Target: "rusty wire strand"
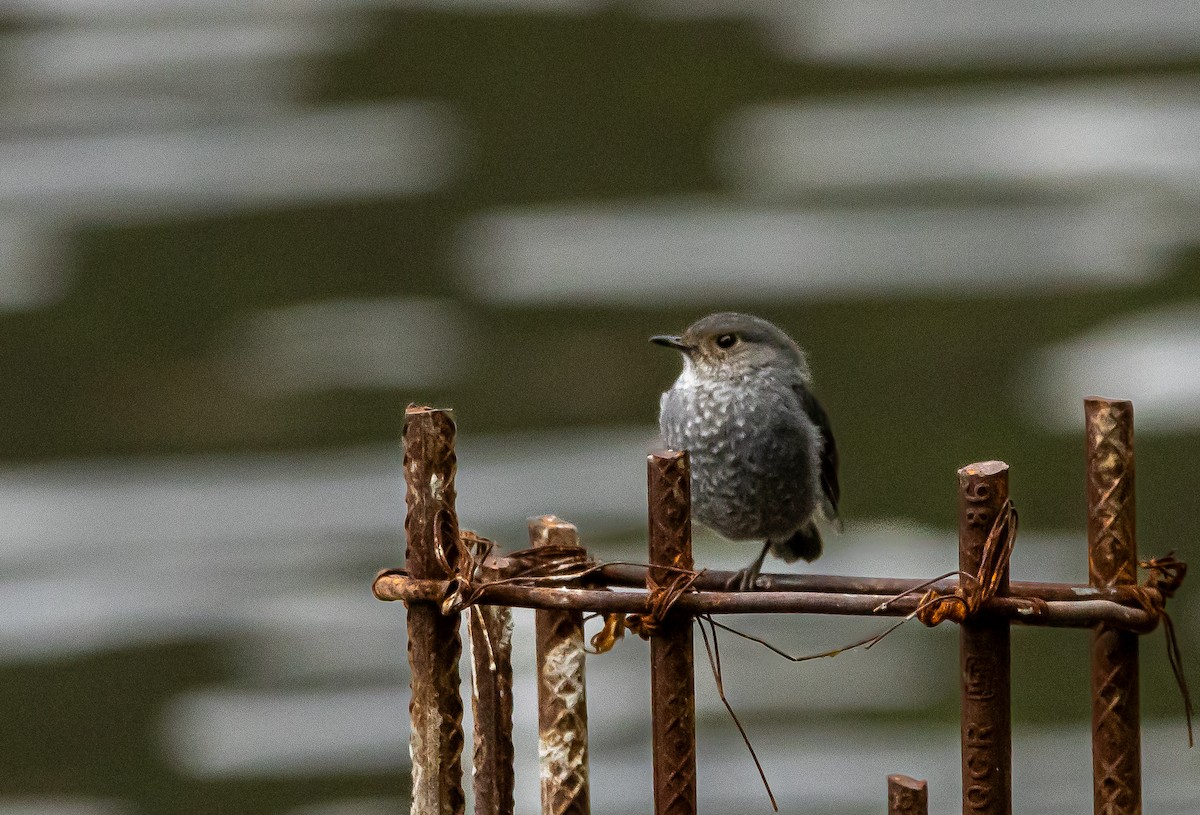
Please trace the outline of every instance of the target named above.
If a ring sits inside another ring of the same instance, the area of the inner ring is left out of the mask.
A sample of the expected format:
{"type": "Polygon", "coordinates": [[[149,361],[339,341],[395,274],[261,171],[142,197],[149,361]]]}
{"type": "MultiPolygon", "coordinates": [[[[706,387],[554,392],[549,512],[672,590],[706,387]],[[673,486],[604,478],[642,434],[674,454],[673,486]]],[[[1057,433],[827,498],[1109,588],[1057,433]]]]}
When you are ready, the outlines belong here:
{"type": "Polygon", "coordinates": [[[885,611],[895,602],[905,597],[910,596],[929,588],[942,581],[951,577],[958,577],[962,579],[974,579],[971,575],[961,570],[956,569],[944,573],[915,585],[896,594],[873,608],[876,613],[885,611]]]}
{"type": "Polygon", "coordinates": [[[434,528],[439,563],[452,575],[441,605],[444,614],[453,613],[473,604],[489,586],[507,584],[530,585],[556,585],[575,582],[595,572],[604,565],[591,558],[584,547],[577,545],[553,544],[516,551],[505,558],[505,576],[485,579],[481,575],[486,563],[490,561],[495,567],[496,561],[491,558],[496,543],[469,530],[464,530],[452,541],[454,557],[447,556],[440,534],[441,524],[434,528]]]}
{"type": "Polygon", "coordinates": [[[492,642],[490,633],[487,629],[483,612],[483,607],[478,605],[474,605],[469,608],[469,611],[478,622],[482,641],[486,649],[489,663],[496,663],[496,650],[492,642]]]}
{"type": "Polygon", "coordinates": [[[774,811],[778,812],[779,808],[763,767],[745,729],[725,694],[718,640],[716,630],[718,624],[707,614],[700,617],[701,624],[699,627],[719,697],[739,732],[751,756],[769,798],[774,811]],[[707,621],[712,628],[712,642],[710,647],[709,637],[703,623],[707,621]]]}
{"type": "Polygon", "coordinates": [[[1189,748],[1194,747],[1193,718],[1194,709],[1184,670],[1182,653],[1179,645],[1173,620],[1166,608],[1166,600],[1172,597],[1181,586],[1187,571],[1187,564],[1177,559],[1172,551],[1163,556],[1140,561],[1138,565],[1149,573],[1146,581],[1135,595],[1148,613],[1155,615],[1163,626],[1169,663],[1183,700],[1189,748]]]}
{"type": "MultiPolygon", "coordinates": [[[[1194,746],[1193,718],[1194,708],[1184,671],[1182,654],[1173,621],[1166,609],[1166,600],[1174,596],[1186,576],[1187,566],[1170,552],[1163,556],[1142,561],[1138,565],[1150,572],[1145,584],[1136,587],[1132,595],[1150,613],[1156,615],[1163,625],[1169,662],[1183,701],[1189,748],[1194,746]]],[[[844,652],[860,648],[867,651],[914,617],[919,617],[935,604],[959,598],[937,595],[922,602],[915,610],[885,630],[845,646],[814,654],[793,655],[757,636],[715,621],[710,614],[701,615],[709,624],[761,645],[792,663],[837,656],[844,652]]],[[[1012,550],[1012,540],[1015,536],[1015,522],[1008,541],[1002,549],[997,549],[995,530],[1005,522],[1002,512],[989,533],[980,579],[957,571],[947,573],[897,595],[876,607],[881,610],[899,598],[914,593],[927,585],[954,574],[970,578],[975,586],[998,585],[999,580],[982,574],[986,569],[1000,566],[1000,575],[1012,550]]],[[[987,600],[986,596],[975,601],[976,610],[987,600]]],[[[971,601],[964,597],[960,602],[970,609],[971,601]]]]}
{"type": "Polygon", "coordinates": [[[766,640],[750,633],[711,619],[711,615],[704,615],[715,626],[749,641],[759,644],[790,662],[797,663],[819,659],[836,657],[842,653],[857,649],[869,650],[902,625],[912,619],[912,614],[893,624],[883,631],[847,645],[819,653],[799,655],[790,654],[766,640]]]}
{"type": "Polygon", "coordinates": [[[845,652],[861,648],[867,651],[914,617],[931,627],[949,617],[960,623],[974,614],[996,592],[1014,547],[1016,532],[1016,513],[1009,500],[989,531],[983,559],[978,573],[974,575],[958,570],[945,573],[904,591],[876,606],[876,611],[884,610],[901,598],[915,593],[950,576],[958,575],[961,581],[953,594],[945,595],[938,593],[936,589],[929,589],[916,609],[883,631],[847,645],[819,653],[796,656],[788,653],[761,638],[714,621],[707,615],[710,623],[763,646],[791,662],[796,663],[817,659],[835,657],[845,652]],[[939,610],[954,602],[961,606],[963,616],[939,610]]]}
{"type": "Polygon", "coordinates": [[[647,594],[647,611],[642,614],[633,614],[627,615],[625,627],[646,640],[658,632],[663,620],[681,596],[689,590],[701,572],[673,567],[667,567],[671,570],[677,572],[664,586],[650,579],[647,594]]]}
{"type": "Polygon", "coordinates": [[[980,607],[995,595],[1004,579],[1015,544],[1018,525],[1018,516],[1011,500],[1006,500],[989,529],[985,542],[978,570],[975,575],[964,574],[951,594],[942,594],[934,587],[927,591],[914,614],[925,625],[932,627],[947,619],[960,623],[977,613],[980,607]]]}
{"type": "Polygon", "coordinates": [[[648,610],[644,613],[611,612],[600,615],[605,619],[601,630],[591,637],[589,653],[601,654],[609,652],[627,631],[647,641],[658,629],[659,625],[667,613],[684,594],[693,589],[693,584],[704,574],[704,570],[694,570],[670,566],[654,567],[662,571],[677,573],[665,587],[654,583],[647,593],[646,603],[648,610]]]}

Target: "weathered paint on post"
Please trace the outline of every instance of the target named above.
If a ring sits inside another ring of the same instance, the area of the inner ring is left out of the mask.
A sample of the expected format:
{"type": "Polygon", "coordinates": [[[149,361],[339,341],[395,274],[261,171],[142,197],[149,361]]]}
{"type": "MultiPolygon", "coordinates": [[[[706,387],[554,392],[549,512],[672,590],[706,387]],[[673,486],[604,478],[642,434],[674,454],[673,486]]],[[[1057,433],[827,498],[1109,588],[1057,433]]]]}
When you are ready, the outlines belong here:
{"type": "MultiPolygon", "coordinates": [[[[1089,578],[1093,587],[1135,586],[1137,579],[1137,551],[1135,525],[1133,403],[1092,397],[1085,400],[1087,477],[1089,578]]],[[[1138,648],[1138,635],[1101,624],[1093,630],[1091,654],[1093,776],[1094,784],[1094,811],[1096,815],[1138,815],[1142,812],[1138,648]]]]}
{"type": "MultiPolygon", "coordinates": [[[[544,815],[588,815],[590,808],[588,765],[588,727],[586,693],[583,612],[570,610],[538,610],[536,614],[536,651],[538,671],[538,692],[539,746],[542,811],[544,815]]],[[[554,545],[578,546],[576,527],[553,516],[530,519],[528,526],[531,545],[535,547],[554,545]]]]}
{"type": "Polygon", "coordinates": [[[928,815],[928,798],[927,783],[923,780],[917,780],[905,775],[893,774],[888,777],[888,815],[928,815]]]}
{"type": "MultiPolygon", "coordinates": [[[[473,783],[476,815],[514,815],[514,752],[512,738],[512,716],[513,712],[511,646],[513,626],[511,608],[504,606],[476,605],[468,612],[473,661],[472,679],[474,732],[473,783]]],[[[484,579],[494,579],[497,575],[484,570],[484,579]]]]}
{"type": "MultiPolygon", "coordinates": [[[[962,808],[964,815],[1011,815],[1011,746],[1010,631],[1008,620],[982,615],[963,622],[960,631],[961,733],[962,751],[962,808]]],[[[958,471],[959,499],[959,569],[970,574],[977,574],[989,533],[1008,501],[1008,466],[1002,462],[990,461],[966,466],[958,471]]],[[[1008,589],[1008,570],[1006,565],[997,595],[1005,595],[1008,589]]]]}
{"type": "MultiPolygon", "coordinates": [[[[443,615],[435,603],[413,601],[408,603],[408,656],[411,668],[410,751],[412,758],[412,815],[462,815],[466,807],[462,785],[463,713],[458,666],[461,649],[458,614],[443,615]]],[[[458,532],[455,510],[455,425],[450,411],[411,406],[406,411],[403,434],[407,513],[404,525],[407,539],[406,568],[414,578],[444,579],[449,576],[438,561],[437,548],[440,544],[452,564],[458,532]]]]}
{"type": "MultiPolygon", "coordinates": [[[[677,610],[666,615],[651,638],[652,743],[653,750],[654,812],[658,815],[695,815],[697,803],[694,677],[693,670],[693,620],[687,613],[677,610]]],[[[691,539],[690,471],[686,452],[664,451],[648,455],[649,559],[652,566],[665,566],[690,570],[693,566],[691,539]]],[[[647,587],[651,593],[673,581],[680,573],[652,567],[648,572],[647,587]]]]}

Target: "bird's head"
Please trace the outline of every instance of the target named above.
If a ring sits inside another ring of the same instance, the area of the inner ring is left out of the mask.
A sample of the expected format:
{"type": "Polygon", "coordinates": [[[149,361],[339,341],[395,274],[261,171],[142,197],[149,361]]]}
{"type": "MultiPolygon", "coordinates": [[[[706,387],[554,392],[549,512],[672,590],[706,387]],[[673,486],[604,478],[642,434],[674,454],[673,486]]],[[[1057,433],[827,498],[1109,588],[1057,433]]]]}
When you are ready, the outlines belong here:
{"type": "Polygon", "coordinates": [[[703,317],[690,325],[681,336],[660,335],[649,338],[653,343],[678,350],[684,357],[685,367],[690,366],[698,375],[708,377],[722,377],[764,369],[794,372],[804,379],[808,378],[808,366],[804,353],[788,335],[772,323],[754,316],[732,312],[720,312],[703,317]]]}

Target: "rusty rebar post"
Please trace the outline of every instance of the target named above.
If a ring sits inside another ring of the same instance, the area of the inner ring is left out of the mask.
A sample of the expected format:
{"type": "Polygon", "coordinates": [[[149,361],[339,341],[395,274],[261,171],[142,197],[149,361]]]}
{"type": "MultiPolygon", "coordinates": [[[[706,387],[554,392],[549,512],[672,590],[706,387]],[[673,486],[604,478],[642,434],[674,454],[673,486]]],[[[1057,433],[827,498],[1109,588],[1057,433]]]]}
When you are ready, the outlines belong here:
{"type": "MultiPolygon", "coordinates": [[[[1140,815],[1142,809],[1139,692],[1139,648],[1137,635],[1101,624],[1094,629],[1091,651],[1092,723],[1094,811],[1097,815],[1140,815]]],[[[1093,398],[1085,399],[1087,476],[1089,577],[1092,587],[1135,585],[1137,578],[1137,551],[1135,529],[1133,415],[1132,402],[1093,398]]]]}
{"type": "MultiPolygon", "coordinates": [[[[458,665],[460,655],[459,614],[443,615],[436,603],[408,602],[408,655],[411,671],[411,721],[410,752],[412,760],[412,815],[462,815],[466,808],[462,785],[463,713],[458,665]]],[[[439,562],[438,548],[449,564],[454,565],[458,528],[455,507],[455,425],[450,411],[411,406],[406,411],[403,431],[407,513],[404,526],[407,540],[406,567],[413,577],[442,579],[450,576],[439,562]]]]}
{"type": "MultiPolygon", "coordinates": [[[[962,623],[960,630],[961,735],[962,749],[962,795],[964,815],[1011,815],[1011,746],[1010,629],[1008,620],[986,615],[978,615],[962,623]]],[[[996,460],[966,466],[958,471],[959,499],[959,569],[970,574],[978,572],[989,532],[1006,507],[1008,499],[1008,465],[996,460]]],[[[1008,589],[1008,569],[1006,565],[997,594],[1004,595],[1008,589]]]]}
{"type": "MultiPolygon", "coordinates": [[[[695,713],[693,661],[693,619],[685,613],[675,609],[664,615],[651,639],[652,744],[653,753],[654,809],[655,815],[695,815],[697,807],[695,713]]],[[[649,560],[652,567],[647,574],[647,588],[652,596],[665,590],[680,576],[678,569],[692,570],[690,475],[687,456],[684,452],[664,451],[648,455],[649,560]]]]}
{"type": "Polygon", "coordinates": [[[917,780],[905,775],[893,774],[888,777],[888,815],[928,815],[928,800],[927,783],[923,780],[917,780]]]}
{"type": "MultiPolygon", "coordinates": [[[[538,690],[539,745],[542,815],[588,815],[590,808],[588,761],[588,740],[583,613],[571,610],[540,610],[535,613],[538,690]]],[[[528,526],[531,545],[535,547],[554,545],[578,546],[576,527],[553,516],[530,519],[528,526]]]]}
{"type": "MultiPolygon", "coordinates": [[[[513,626],[511,607],[506,606],[477,605],[468,610],[473,662],[472,690],[474,734],[473,783],[476,815],[514,815],[514,752],[512,738],[512,716],[513,712],[511,646],[513,626]]],[[[499,576],[485,568],[482,575],[483,579],[494,579],[499,576]]]]}

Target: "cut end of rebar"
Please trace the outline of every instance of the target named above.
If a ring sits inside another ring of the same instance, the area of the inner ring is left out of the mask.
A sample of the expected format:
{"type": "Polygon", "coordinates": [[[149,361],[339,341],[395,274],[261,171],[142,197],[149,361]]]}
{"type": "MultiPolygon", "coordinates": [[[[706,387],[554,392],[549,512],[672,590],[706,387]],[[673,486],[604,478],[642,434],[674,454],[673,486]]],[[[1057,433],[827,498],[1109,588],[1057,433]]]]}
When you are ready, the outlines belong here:
{"type": "Polygon", "coordinates": [[[1084,400],[1085,407],[1089,409],[1105,407],[1112,408],[1132,408],[1132,401],[1098,396],[1086,396],[1084,400]]]}
{"type": "Polygon", "coordinates": [[[528,519],[528,528],[531,545],[536,546],[545,546],[553,544],[566,545],[577,545],[577,526],[554,515],[549,514],[541,516],[532,517],[528,519]]]}
{"type": "Polygon", "coordinates": [[[1009,469],[1009,465],[1003,461],[993,460],[979,462],[967,465],[959,469],[958,473],[961,478],[972,476],[980,476],[989,477],[997,475],[1009,469]]]}
{"type": "Polygon", "coordinates": [[[1099,437],[1116,431],[1131,435],[1133,427],[1133,402],[1126,400],[1120,400],[1097,397],[1086,397],[1084,401],[1084,410],[1088,436],[1099,441],[1099,437]]]}
{"type": "Polygon", "coordinates": [[[678,451],[670,449],[662,449],[650,453],[647,457],[648,462],[663,461],[674,461],[682,458],[686,456],[686,451],[678,451]]]}
{"type": "Polygon", "coordinates": [[[431,417],[442,416],[449,421],[450,426],[455,425],[453,410],[448,408],[439,408],[428,406],[419,405],[415,403],[411,403],[406,407],[403,422],[404,427],[407,428],[413,421],[417,421],[431,417]]]}
{"type": "Polygon", "coordinates": [[[539,516],[532,516],[527,519],[528,528],[541,527],[575,526],[553,514],[547,514],[539,516]]]}
{"type": "Polygon", "coordinates": [[[888,776],[888,808],[889,815],[926,815],[928,804],[927,783],[923,780],[917,780],[905,775],[894,774],[888,776]]]}
{"type": "Polygon", "coordinates": [[[406,417],[409,416],[431,413],[443,413],[452,415],[453,410],[449,408],[440,408],[429,406],[420,405],[416,403],[410,403],[406,408],[405,413],[406,417]]]}
{"type": "Polygon", "coordinates": [[[893,774],[888,776],[888,781],[889,787],[896,786],[914,790],[925,790],[927,787],[927,782],[923,780],[918,780],[903,774],[893,774]]]}

